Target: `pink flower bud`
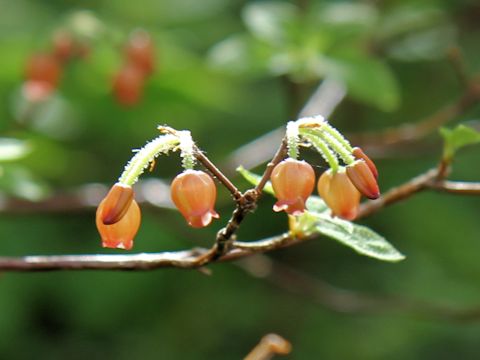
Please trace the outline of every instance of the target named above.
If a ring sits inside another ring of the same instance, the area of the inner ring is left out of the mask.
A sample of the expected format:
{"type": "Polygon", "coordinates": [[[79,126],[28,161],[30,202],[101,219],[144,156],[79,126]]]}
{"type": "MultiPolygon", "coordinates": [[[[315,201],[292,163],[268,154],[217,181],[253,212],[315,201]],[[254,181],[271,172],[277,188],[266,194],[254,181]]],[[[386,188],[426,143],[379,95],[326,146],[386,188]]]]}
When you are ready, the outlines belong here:
{"type": "Polygon", "coordinates": [[[100,204],[96,213],[96,225],[102,239],[102,246],[108,248],[115,248],[129,250],[133,247],[133,240],[138,231],[141,220],[141,215],[139,207],[135,200],[132,199],[125,213],[118,221],[113,224],[109,225],[104,224],[103,220],[105,207],[109,201],[109,194],[100,204]]]}
{"type": "Polygon", "coordinates": [[[364,160],[356,160],[354,163],[347,166],[346,171],[349,178],[354,185],[362,194],[370,199],[377,199],[380,195],[380,191],[376,179],[374,175],[367,164],[364,160]]]}
{"type": "Polygon", "coordinates": [[[349,179],[344,169],[342,167],[340,170],[334,173],[330,170],[326,171],[320,176],[317,187],[319,194],[332,211],[332,214],[347,220],[354,220],[358,213],[360,199],[361,195],[349,179]]]}
{"type": "Polygon", "coordinates": [[[277,212],[284,211],[291,215],[301,215],[305,210],[305,203],[307,199],[311,194],[314,188],[315,182],[315,174],[313,168],[306,162],[289,158],[279,163],[274,169],[271,176],[271,182],[276,196],[278,200],[272,209],[277,212]]]}
{"type": "Polygon", "coordinates": [[[216,197],[216,188],[213,180],[209,175],[202,171],[192,170],[187,170],[176,176],[171,185],[171,198],[175,205],[187,221],[189,225],[196,228],[200,228],[209,225],[213,218],[220,218],[214,209],[216,197]]]}
{"type": "Polygon", "coordinates": [[[378,178],[378,171],[374,163],[363,151],[360,147],[355,147],[352,152],[355,158],[358,159],[364,160],[372,173],[377,180],[378,178]]]}

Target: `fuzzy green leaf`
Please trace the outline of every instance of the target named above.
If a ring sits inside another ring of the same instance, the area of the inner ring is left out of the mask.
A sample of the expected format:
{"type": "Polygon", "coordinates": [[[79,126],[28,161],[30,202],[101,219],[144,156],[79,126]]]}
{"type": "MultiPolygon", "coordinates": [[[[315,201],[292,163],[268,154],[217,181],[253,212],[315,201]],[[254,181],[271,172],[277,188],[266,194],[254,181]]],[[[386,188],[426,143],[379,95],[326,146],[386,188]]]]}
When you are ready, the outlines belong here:
{"type": "Polygon", "coordinates": [[[444,159],[451,159],[459,149],[466,146],[475,144],[480,142],[480,132],[479,132],[472,128],[464,125],[459,125],[453,129],[443,128],[440,129],[440,133],[444,139],[444,153],[443,155],[444,159]]]}
{"type": "Polygon", "coordinates": [[[339,218],[335,218],[325,213],[317,213],[307,212],[299,217],[297,223],[297,228],[307,235],[318,233],[329,237],[353,249],[360,254],[365,255],[380,260],[390,262],[395,262],[403,260],[405,256],[392,246],[386,239],[367,227],[350,222],[339,218]]]}

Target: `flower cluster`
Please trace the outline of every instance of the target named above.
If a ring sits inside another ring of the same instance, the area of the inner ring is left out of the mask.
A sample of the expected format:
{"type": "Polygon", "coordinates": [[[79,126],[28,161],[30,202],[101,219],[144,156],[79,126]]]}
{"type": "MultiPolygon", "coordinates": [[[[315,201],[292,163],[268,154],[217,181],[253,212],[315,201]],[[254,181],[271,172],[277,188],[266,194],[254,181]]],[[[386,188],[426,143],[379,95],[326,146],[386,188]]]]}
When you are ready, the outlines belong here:
{"type": "Polygon", "coordinates": [[[193,170],[195,164],[194,153],[194,144],[188,131],[175,131],[168,129],[171,133],[160,136],[139,150],[127,165],[118,182],[111,188],[109,192],[99,205],[96,214],[96,224],[102,240],[103,247],[130,250],[133,245],[133,240],[139,230],[141,219],[140,209],[134,198],[134,193],[132,186],[141,174],[159,154],[175,150],[179,148],[183,159],[182,163],[185,170],[174,178],[171,185],[171,199],[190,226],[197,228],[205,227],[210,224],[213,218],[220,217],[214,209],[216,198],[216,188],[212,177],[203,171],[193,170]]]}
{"type": "Polygon", "coordinates": [[[372,160],[358,147],[352,148],[344,137],[321,117],[317,117],[291,122],[287,128],[287,139],[289,158],[279,163],[272,172],[271,181],[276,196],[278,200],[274,207],[274,211],[285,211],[291,215],[301,214],[305,209],[305,202],[313,191],[315,179],[313,168],[307,162],[297,160],[299,145],[312,145],[325,159],[330,166],[320,177],[317,184],[318,192],[334,215],[349,220],[353,220],[357,217],[361,194],[372,200],[379,197],[380,193],[377,181],[378,172],[372,160]],[[344,162],[344,166],[339,165],[339,158],[344,162]]]}
{"type": "MultiPolygon", "coordinates": [[[[317,184],[318,192],[335,216],[350,220],[356,219],[358,212],[361,194],[371,199],[377,199],[380,194],[377,182],[378,173],[373,161],[359,148],[352,148],[346,139],[320,116],[289,123],[287,127],[287,145],[289,157],[276,165],[272,171],[270,178],[277,201],[273,208],[275,212],[284,211],[291,215],[301,215],[305,210],[305,204],[315,187],[315,172],[311,165],[306,162],[297,159],[300,146],[313,146],[324,158],[330,167],[320,177],[317,184]]],[[[215,184],[211,176],[201,170],[194,170],[196,163],[195,151],[199,151],[194,144],[189,131],[179,131],[166,127],[158,127],[163,134],[139,149],[126,166],[118,181],[99,205],[96,215],[96,222],[104,247],[126,249],[131,249],[140,225],[141,217],[139,206],[135,200],[132,187],[139,177],[155,160],[156,156],[180,149],[184,171],[175,177],[171,185],[171,200],[191,227],[198,228],[208,226],[214,218],[220,218],[214,208],[217,194],[215,184]]]]}
{"type": "Polygon", "coordinates": [[[151,75],[155,67],[155,49],[154,44],[149,34],[142,30],[135,30],[131,35],[124,49],[124,55],[125,61],[122,67],[115,76],[113,83],[113,92],[116,99],[120,104],[128,106],[136,104],[141,99],[147,77],[151,75]]]}
{"type": "Polygon", "coordinates": [[[25,81],[22,88],[23,94],[27,100],[34,102],[46,100],[54,91],[59,85],[62,73],[67,63],[75,58],[83,58],[88,54],[89,48],[87,44],[77,38],[67,30],[58,30],[52,35],[50,49],[45,52],[39,52],[30,56],[25,67],[25,81]]]}

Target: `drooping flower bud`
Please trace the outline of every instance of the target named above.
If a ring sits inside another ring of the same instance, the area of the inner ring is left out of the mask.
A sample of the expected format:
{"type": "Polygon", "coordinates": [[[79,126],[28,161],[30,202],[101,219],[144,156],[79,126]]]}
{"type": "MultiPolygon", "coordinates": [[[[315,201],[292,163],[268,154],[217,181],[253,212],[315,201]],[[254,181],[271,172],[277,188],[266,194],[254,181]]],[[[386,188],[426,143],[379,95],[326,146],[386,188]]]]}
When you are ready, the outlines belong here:
{"type": "Polygon", "coordinates": [[[378,171],[375,164],[374,163],[363,151],[360,147],[354,147],[352,153],[356,159],[360,159],[365,161],[370,170],[376,179],[378,179],[378,171]]]}
{"type": "Polygon", "coordinates": [[[305,211],[305,203],[307,199],[311,194],[314,188],[315,182],[315,174],[312,166],[306,162],[289,158],[279,163],[273,170],[271,176],[271,182],[276,196],[278,200],[272,209],[277,212],[284,211],[291,215],[299,215],[305,211]]]}
{"type": "Polygon", "coordinates": [[[134,193],[132,187],[116,183],[112,187],[107,195],[104,200],[102,215],[102,219],[103,224],[108,225],[114,224],[120,220],[124,216],[128,209],[134,197],[134,193]]]}
{"type": "Polygon", "coordinates": [[[130,203],[125,213],[118,221],[113,224],[109,225],[104,224],[103,220],[105,207],[109,201],[109,195],[102,201],[97,209],[96,216],[96,225],[102,239],[102,246],[108,248],[115,248],[129,250],[133,247],[133,240],[138,231],[141,220],[141,215],[139,207],[136,201],[133,199],[130,203]]]}
{"type": "Polygon", "coordinates": [[[54,88],[56,87],[60,79],[61,73],[61,68],[59,63],[56,58],[52,55],[48,54],[36,54],[31,57],[27,63],[25,71],[25,76],[28,81],[32,81],[45,82],[49,84],[54,88]]]}
{"type": "Polygon", "coordinates": [[[129,40],[125,49],[127,59],[130,63],[138,68],[143,71],[145,75],[152,73],[154,69],[155,64],[154,44],[149,34],[144,31],[138,30],[133,32],[129,40]]]}
{"type": "Polygon", "coordinates": [[[351,181],[355,186],[362,194],[370,199],[377,199],[380,195],[380,191],[376,179],[374,175],[367,164],[364,160],[356,160],[355,162],[347,166],[346,171],[348,176],[351,181]]]}
{"type": "Polygon", "coordinates": [[[60,30],[54,33],[52,40],[53,50],[54,55],[60,62],[64,63],[71,59],[75,55],[76,47],[75,41],[72,35],[68,31],[60,30]]]}
{"type": "Polygon", "coordinates": [[[213,218],[220,218],[214,208],[216,197],[216,188],[213,180],[209,175],[202,171],[194,170],[186,170],[175,177],[171,185],[171,198],[175,205],[187,221],[190,226],[197,228],[205,227],[210,224],[213,218]]]}
{"type": "Polygon", "coordinates": [[[140,69],[135,66],[131,65],[127,65],[118,72],[114,80],[113,87],[113,91],[117,101],[123,105],[131,106],[139,102],[142,96],[145,79],[144,78],[144,73],[140,69]]]}
{"type": "Polygon", "coordinates": [[[332,211],[332,214],[347,220],[354,220],[358,213],[360,199],[361,195],[349,179],[344,168],[340,168],[336,173],[332,172],[332,170],[327,170],[320,176],[317,187],[319,194],[332,211]]]}

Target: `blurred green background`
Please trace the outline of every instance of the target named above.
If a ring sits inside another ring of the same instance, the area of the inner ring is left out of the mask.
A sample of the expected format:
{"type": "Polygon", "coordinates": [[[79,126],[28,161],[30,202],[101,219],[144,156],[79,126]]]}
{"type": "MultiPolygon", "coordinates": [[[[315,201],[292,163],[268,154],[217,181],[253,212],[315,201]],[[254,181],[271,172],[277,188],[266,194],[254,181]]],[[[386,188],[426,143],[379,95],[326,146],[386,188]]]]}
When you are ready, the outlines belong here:
{"type": "MultiPolygon", "coordinates": [[[[445,53],[453,46],[461,47],[469,73],[480,68],[480,7],[476,1],[309,1],[153,0],[119,1],[0,0],[0,135],[24,141],[17,150],[26,154],[1,161],[1,204],[6,204],[13,198],[41,202],[53,195],[72,192],[87,183],[113,184],[135,149],[157,135],[156,126],[164,123],[179,129],[190,129],[199,146],[218,164],[225,165],[234,149],[291,120],[323,78],[329,76],[347,85],[347,96],[329,119],[340,131],[351,133],[377,130],[419,120],[458,98],[463,90],[445,53]],[[30,108],[22,90],[26,62],[34,53],[50,51],[53,32],[66,28],[90,47],[86,57],[72,60],[64,68],[59,87],[47,100],[30,108]],[[112,79],[124,61],[122,50],[130,32],[138,27],[150,32],[156,47],[156,70],[146,82],[142,99],[132,107],[119,104],[112,94],[112,79]]],[[[231,262],[211,266],[212,275],[174,269],[132,273],[97,271],[37,273],[3,273],[0,277],[0,359],[47,359],[240,359],[268,332],[280,333],[294,345],[289,359],[476,359],[480,350],[480,321],[475,312],[461,321],[400,306],[391,306],[372,313],[342,312],[250,274],[231,262]]],[[[456,309],[467,309],[480,305],[480,228],[478,199],[426,192],[360,221],[380,233],[408,257],[405,261],[392,265],[361,256],[329,239],[322,238],[269,254],[274,260],[341,288],[387,298],[407,298],[456,309]]],[[[0,218],[0,256],[18,256],[36,254],[119,253],[102,249],[94,223],[94,207],[51,212],[40,209],[20,213],[10,206],[3,206],[0,218]]],[[[135,243],[134,252],[159,252],[211,245],[216,232],[225,224],[233,208],[225,189],[220,189],[217,208],[222,218],[206,230],[189,229],[177,211],[145,205],[142,224],[135,243]]],[[[381,172],[380,185],[384,191],[435,165],[441,155],[441,141],[436,131],[416,144],[372,153],[381,172]]],[[[255,214],[247,218],[238,235],[244,241],[279,234],[287,229],[286,215],[272,213],[273,198],[265,196],[255,214]]],[[[455,160],[451,179],[480,180],[478,146],[463,150],[455,160]]],[[[170,180],[181,170],[177,153],[159,160],[154,172],[145,176],[170,180]]],[[[451,122],[474,122],[479,114],[479,107],[474,107],[451,122]]],[[[307,151],[306,155],[321,171],[326,165],[307,151]]],[[[248,184],[235,175],[236,182],[244,190],[248,184]]]]}

